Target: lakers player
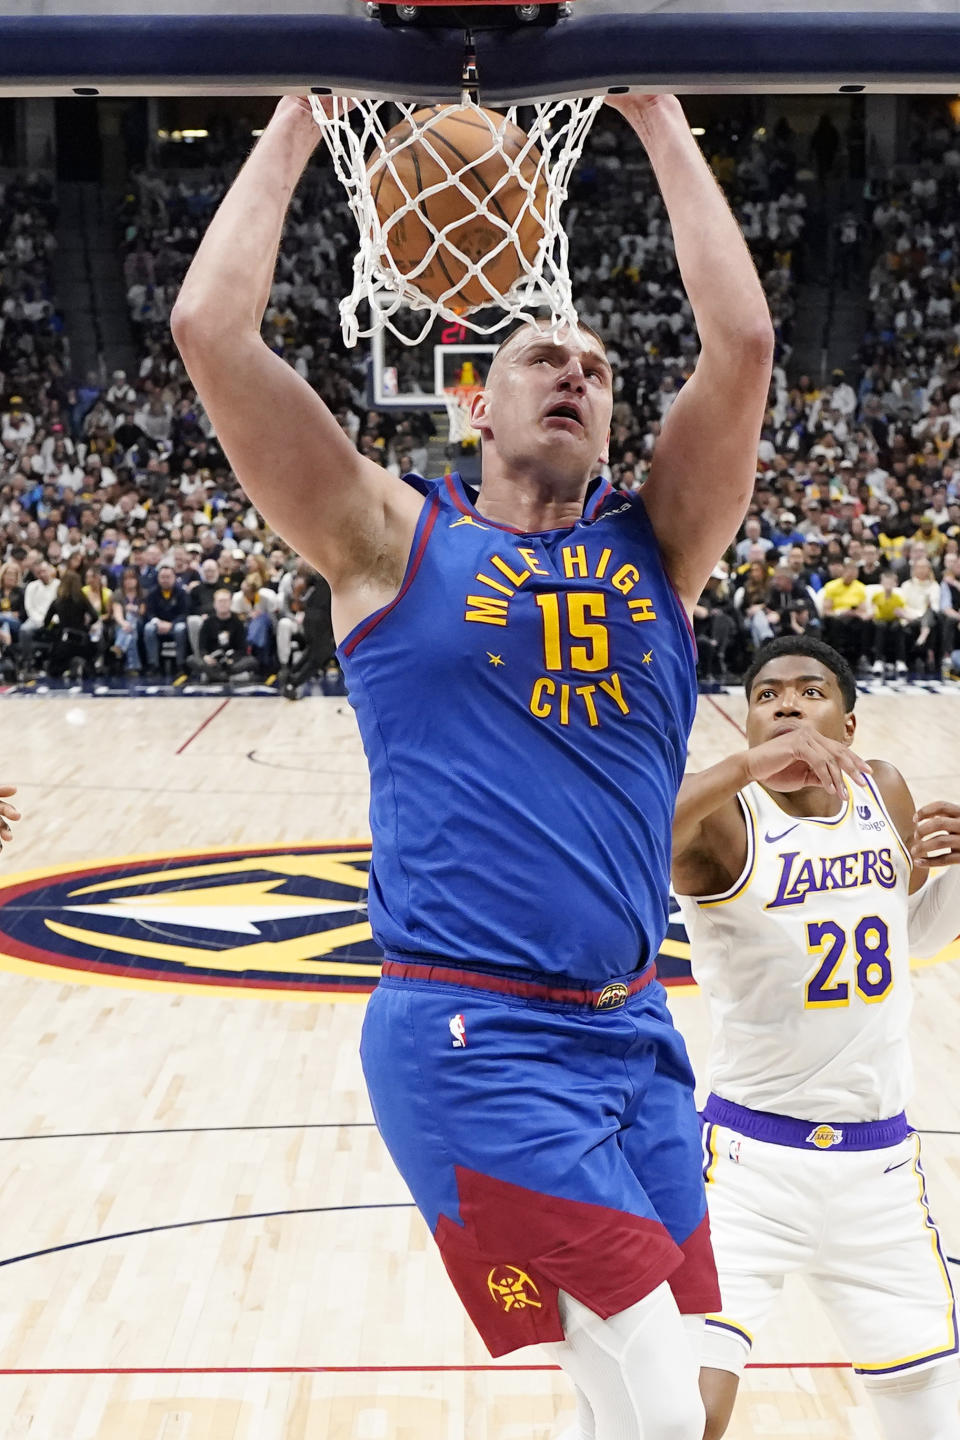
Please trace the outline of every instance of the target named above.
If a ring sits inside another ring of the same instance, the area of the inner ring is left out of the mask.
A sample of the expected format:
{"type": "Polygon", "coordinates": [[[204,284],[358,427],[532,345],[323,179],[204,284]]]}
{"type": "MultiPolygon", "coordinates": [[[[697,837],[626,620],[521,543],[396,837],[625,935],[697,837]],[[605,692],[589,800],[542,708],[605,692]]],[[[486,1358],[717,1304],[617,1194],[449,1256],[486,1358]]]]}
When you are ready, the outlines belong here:
{"type": "Polygon", "coordinates": [[[20,812],[12,805],[7,802],[10,796],[16,795],[16,787],[10,786],[0,786],[0,851],[5,843],[11,843],[13,836],[9,821],[17,822],[21,817],[20,812]]]}
{"type": "Polygon", "coordinates": [[[960,1433],[957,1318],[951,1284],[926,1196],[918,1139],[903,1115],[910,1088],[910,955],[933,955],[960,930],[960,868],[960,807],[942,801],[917,811],[901,774],[888,762],[865,763],[853,752],[855,685],[848,663],[817,639],[788,636],[761,649],[746,676],[748,749],[684,780],[675,817],[673,879],[690,937],[693,970],[711,1009],[710,1095],[703,1112],[708,1204],[723,1306],[707,1319],[701,1385],[707,1412],[706,1440],[724,1435],[753,1336],[766,1320],[789,1273],[801,1273],[824,1304],[891,1440],[954,1440],[960,1433]],[[948,867],[931,878],[930,865],[948,867]]]}

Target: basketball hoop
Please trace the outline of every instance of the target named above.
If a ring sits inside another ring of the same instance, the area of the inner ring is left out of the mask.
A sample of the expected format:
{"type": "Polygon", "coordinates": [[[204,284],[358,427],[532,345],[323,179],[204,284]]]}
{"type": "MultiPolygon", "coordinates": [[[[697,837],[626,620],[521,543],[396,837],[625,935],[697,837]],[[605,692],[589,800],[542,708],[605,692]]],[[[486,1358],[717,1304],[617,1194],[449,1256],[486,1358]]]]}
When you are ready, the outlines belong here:
{"type": "Polygon", "coordinates": [[[359,230],[359,248],[354,260],[353,289],[340,303],[341,329],[347,347],[385,327],[406,345],[418,345],[440,316],[484,336],[545,311],[553,328],[577,322],[568,267],[568,242],[559,214],[567,195],[570,177],[603,98],[595,96],[533,103],[521,109],[535,116],[530,126],[518,122],[518,105],[499,115],[479,107],[473,88],[464,90],[461,108],[489,132],[489,148],[469,169],[495,157],[506,179],[523,193],[521,212],[506,220],[493,194],[465,183],[466,172],[440,143],[431,144],[431,129],[443,121],[444,108],[375,100],[332,97],[329,117],[317,95],[310,95],[311,110],[324,136],[359,230]],[[495,236],[494,254],[511,245],[516,251],[516,279],[504,295],[495,288],[484,269],[489,257],[465,254],[452,237],[465,227],[462,207],[454,222],[438,226],[418,201],[452,185],[495,236]],[[396,165],[407,145],[424,145],[443,174],[442,183],[411,196],[396,165]],[[413,213],[429,240],[422,261],[401,271],[389,247],[389,233],[413,213]],[[442,246],[457,259],[459,277],[435,299],[416,285],[442,246]],[[405,199],[384,225],[374,200],[377,184],[387,175],[405,199]],[[399,309],[424,313],[423,327],[414,334],[393,321],[399,309]],[[526,253],[518,232],[533,219],[539,238],[533,254],[526,253]],[[505,138],[518,123],[527,140],[519,154],[506,149],[505,138]],[[464,306],[461,295],[467,284],[483,302],[464,306]],[[369,324],[364,329],[357,314],[363,302],[369,304],[369,324]],[[405,134],[398,144],[398,115],[405,134]]]}

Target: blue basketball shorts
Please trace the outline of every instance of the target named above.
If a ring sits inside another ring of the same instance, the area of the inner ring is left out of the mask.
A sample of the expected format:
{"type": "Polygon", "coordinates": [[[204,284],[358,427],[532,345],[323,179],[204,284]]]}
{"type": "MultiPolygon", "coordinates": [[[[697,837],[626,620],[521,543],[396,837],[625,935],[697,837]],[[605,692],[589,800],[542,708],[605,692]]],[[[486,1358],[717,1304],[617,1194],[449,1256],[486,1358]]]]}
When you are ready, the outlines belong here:
{"type": "MultiPolygon", "coordinates": [[[[383,978],[368,1002],[360,1052],[377,1127],[437,1242],[451,1280],[492,1355],[563,1338],[557,1299],[561,1288],[604,1318],[621,1312],[667,1280],[683,1313],[716,1311],[720,1300],[706,1212],[699,1119],[693,1101],[694,1080],[682,1038],[675,1029],[652,964],[649,982],[610,1008],[486,989],[509,982],[472,972],[459,984],[448,969],[386,965],[423,978],[383,978]]],[[[567,992],[522,983],[512,988],[568,996],[567,992]]]]}

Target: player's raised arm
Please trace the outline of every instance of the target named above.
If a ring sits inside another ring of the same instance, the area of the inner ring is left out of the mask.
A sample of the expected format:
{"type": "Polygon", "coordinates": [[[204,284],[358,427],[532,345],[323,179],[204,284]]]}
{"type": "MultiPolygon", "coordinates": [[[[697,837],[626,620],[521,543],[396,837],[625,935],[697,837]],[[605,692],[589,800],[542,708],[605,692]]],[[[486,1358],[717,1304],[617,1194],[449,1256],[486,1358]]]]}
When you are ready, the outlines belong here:
{"type": "Polygon", "coordinates": [[[399,586],[420,507],[419,497],[385,470],[361,456],[313,389],[263,342],[259,330],[270,292],[285,214],[296,186],[320,135],[305,101],[284,98],[211,223],[188,272],[171,318],[171,329],[186,366],[242,486],[269,524],[326,575],[338,600],[347,604],[346,627],[391,597],[399,586]]]}
{"type": "Polygon", "coordinates": [[[699,332],[701,351],[695,373],[682,389],[666,418],[643,494],[670,575],[688,609],[692,609],[715,563],[736,533],[752,493],[760,432],[770,384],[774,338],[767,302],[744,238],[695,140],[675,96],[621,96],[607,101],[625,116],[645,146],[661,190],[672,228],[678,264],[699,332]]]}
{"type": "Polygon", "coordinates": [[[672,830],[674,882],[682,893],[686,893],[686,871],[694,854],[702,854],[705,849],[725,850],[730,856],[731,865],[736,871],[742,863],[745,835],[743,820],[736,799],[737,793],[753,778],[749,770],[749,752],[745,750],[727,757],[702,772],[689,772],[684,776],[678,796],[672,830]],[[704,828],[711,821],[718,843],[711,845],[704,828]],[[726,844],[721,844],[721,835],[726,831],[726,844]]]}

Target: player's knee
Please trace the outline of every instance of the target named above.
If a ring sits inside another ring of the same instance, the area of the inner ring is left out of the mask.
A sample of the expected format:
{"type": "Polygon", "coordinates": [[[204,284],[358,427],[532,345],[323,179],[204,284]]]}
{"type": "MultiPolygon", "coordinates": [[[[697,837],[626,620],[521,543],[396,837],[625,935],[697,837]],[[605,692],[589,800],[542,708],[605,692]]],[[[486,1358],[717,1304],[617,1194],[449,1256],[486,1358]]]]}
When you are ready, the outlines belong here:
{"type": "Polygon", "coordinates": [[[703,1431],[703,1440],[721,1440],[725,1434],[729,1423],[729,1415],[718,1416],[705,1407],[705,1421],[703,1431]]]}
{"type": "Polygon", "coordinates": [[[625,1440],[702,1440],[705,1416],[697,1382],[697,1363],[669,1288],[664,1285],[636,1305],[604,1320],[561,1291],[561,1313],[567,1338],[563,1344],[550,1347],[558,1362],[583,1392],[595,1419],[597,1437],[612,1436],[625,1440]]]}
{"type": "Polygon", "coordinates": [[[705,1410],[699,1395],[694,1391],[685,1391],[672,1397],[662,1417],[662,1427],[654,1432],[664,1440],[701,1440],[705,1433],[705,1410]]]}
{"type": "Polygon", "coordinates": [[[705,1413],[705,1423],[702,1440],[720,1440],[725,1434],[729,1424],[737,1395],[739,1380],[737,1375],[728,1371],[707,1367],[700,1370],[700,1391],[705,1413]]]}
{"type": "Polygon", "coordinates": [[[960,1432],[960,1368],[956,1359],[926,1369],[890,1377],[863,1376],[864,1382],[885,1436],[890,1440],[900,1440],[908,1433],[912,1440],[956,1440],[960,1432]]]}
{"type": "MultiPolygon", "coordinates": [[[[703,1440],[705,1421],[705,1410],[697,1380],[697,1362],[670,1292],[664,1287],[658,1304],[662,1346],[657,1369],[666,1382],[652,1389],[649,1375],[635,1387],[635,1392],[644,1395],[642,1433],[660,1440],[703,1440]]],[[[648,1324],[657,1313],[651,1312],[646,1323],[634,1331],[623,1355],[624,1370],[632,1389],[641,1372],[641,1365],[648,1366],[655,1343],[648,1324]]]]}

